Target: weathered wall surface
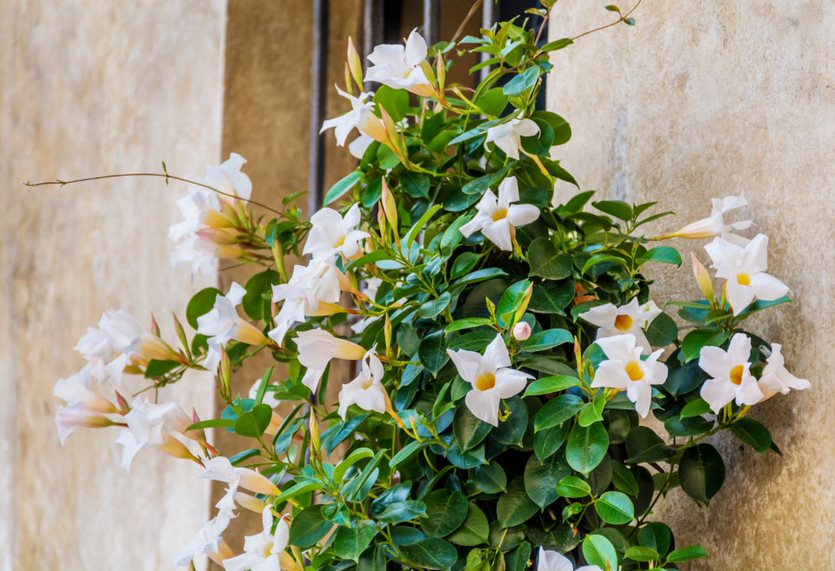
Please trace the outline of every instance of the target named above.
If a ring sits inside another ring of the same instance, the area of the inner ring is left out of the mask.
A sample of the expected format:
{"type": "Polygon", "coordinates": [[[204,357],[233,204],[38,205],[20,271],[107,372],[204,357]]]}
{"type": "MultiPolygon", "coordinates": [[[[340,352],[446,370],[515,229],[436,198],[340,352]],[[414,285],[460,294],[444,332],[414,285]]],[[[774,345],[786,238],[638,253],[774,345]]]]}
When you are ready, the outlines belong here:
{"type": "MultiPolygon", "coordinates": [[[[196,478],[195,467],[148,450],[140,453],[129,476],[119,466],[119,452],[113,431],[90,431],[73,435],[63,449],[58,443],[53,418],[57,403],[51,393],[55,380],[82,367],[81,359],[71,351],[76,341],[107,307],[125,307],[146,323],[152,310],[171,334],[169,314],[181,310],[195,287],[188,270],[169,269],[167,227],[180,218],[174,202],[186,189],[147,179],[79,185],[60,190],[27,190],[20,184],[27,180],[158,169],[164,159],[172,173],[203,174],[205,166],[220,159],[225,1],[176,2],[145,0],[134,3],[86,1],[0,0],[0,181],[3,205],[0,221],[0,537],[0,570],[52,569],[79,571],[95,569],[147,570],[174,569],[173,557],[208,517],[208,483],[196,478]]],[[[204,377],[168,393],[188,408],[193,405],[205,415],[212,408],[212,381],[204,377]]]]}
{"type": "MultiPolygon", "coordinates": [[[[796,302],[772,312],[755,324],[755,330],[784,345],[790,369],[813,382],[813,390],[771,400],[755,409],[754,416],[769,425],[785,456],[759,456],[730,437],[717,439],[730,464],[725,486],[708,509],[700,510],[678,490],[662,505],[660,517],[669,518],[682,544],[701,542],[713,553],[709,562],[690,565],[695,570],[835,569],[835,446],[831,436],[835,429],[835,393],[830,364],[835,335],[830,317],[835,311],[835,281],[833,275],[835,232],[835,38],[835,6],[831,2],[788,0],[683,2],[675,0],[655,0],[640,7],[637,28],[622,27],[589,36],[554,57],[556,68],[549,86],[551,108],[565,116],[575,129],[574,139],[556,154],[586,189],[598,189],[606,195],[629,201],[659,200],[679,213],[681,222],[706,216],[709,198],[744,192],[758,230],[770,236],[770,271],[790,284],[796,302]]],[[[551,39],[575,35],[604,23],[612,15],[579,2],[557,5],[551,39]]],[[[659,301],[681,292],[697,294],[688,269],[659,273],[659,301]]],[[[702,248],[700,243],[677,243],[685,253],[702,248]]],[[[673,230],[679,221],[666,221],[655,229],[673,230]]]]}

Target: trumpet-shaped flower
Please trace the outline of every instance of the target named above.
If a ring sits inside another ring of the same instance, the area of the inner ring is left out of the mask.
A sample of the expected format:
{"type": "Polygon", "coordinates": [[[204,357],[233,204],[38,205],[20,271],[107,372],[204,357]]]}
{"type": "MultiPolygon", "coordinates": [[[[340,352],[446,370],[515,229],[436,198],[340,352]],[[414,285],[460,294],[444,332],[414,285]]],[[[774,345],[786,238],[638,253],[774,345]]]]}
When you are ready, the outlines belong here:
{"type": "Polygon", "coordinates": [[[488,143],[492,142],[509,157],[515,160],[520,159],[520,149],[522,149],[521,137],[530,137],[539,134],[540,130],[539,126],[532,120],[527,118],[515,118],[504,123],[488,128],[485,141],[485,147],[488,143]]]}
{"type": "MultiPolygon", "coordinates": [[[[546,550],[540,546],[537,557],[537,571],[575,571],[574,566],[569,559],[556,551],[546,550]]],[[[592,565],[578,567],[576,571],[603,571],[598,566],[592,565]]]]}
{"type": "Polygon", "coordinates": [[[700,354],[699,365],[711,378],[702,385],[700,392],[701,398],[707,402],[713,412],[718,414],[724,406],[735,400],[738,405],[752,405],[762,400],[764,395],[750,369],[751,340],[747,335],[739,333],[732,336],[727,352],[719,347],[707,346],[702,348],[700,354]]]}
{"type": "Polygon", "coordinates": [[[489,188],[476,206],[477,212],[474,218],[460,228],[460,232],[467,237],[480,230],[482,234],[502,250],[510,252],[513,248],[513,238],[516,228],[532,223],[539,217],[540,211],[536,206],[529,204],[516,204],[519,200],[518,184],[515,177],[507,177],[498,187],[498,198],[489,188]]]}
{"type": "Polygon", "coordinates": [[[580,318],[598,327],[597,339],[627,334],[633,335],[636,339],[639,346],[650,352],[652,348],[644,332],[644,328],[650,323],[661,313],[661,309],[651,300],[644,304],[640,304],[636,298],[625,305],[618,307],[610,303],[596,306],[581,314],[580,318]]]}
{"type": "Polygon", "coordinates": [[[459,374],[464,380],[472,385],[472,389],[465,395],[465,403],[475,417],[494,426],[498,426],[498,413],[501,400],[509,398],[524,390],[527,379],[534,378],[530,375],[511,368],[511,361],[503,337],[499,334],[487,347],[483,355],[467,350],[447,350],[459,374]]]}
{"type": "Polygon", "coordinates": [[[112,401],[121,383],[122,372],[127,359],[123,354],[106,366],[102,363],[89,363],[79,372],[66,378],[60,379],[54,386],[53,395],[65,401],[66,405],[58,408],[56,414],[56,423],[61,444],[77,429],[83,427],[95,428],[109,426],[115,424],[109,415],[119,414],[119,409],[112,401]]]}
{"type": "Polygon", "coordinates": [[[386,412],[387,406],[387,395],[381,382],[384,375],[384,367],[373,348],[363,358],[359,375],[352,381],[342,386],[339,395],[339,414],[344,420],[350,405],[355,404],[360,408],[367,411],[374,411],[382,414],[386,412]]]}
{"type": "Polygon", "coordinates": [[[342,289],[341,284],[345,278],[331,260],[322,259],[311,261],[308,266],[296,265],[288,283],[272,286],[272,302],[284,301],[282,307],[275,319],[277,326],[267,335],[280,345],[289,328],[296,323],[304,322],[306,316],[330,315],[344,310],[338,305],[342,289]]]}
{"type": "Polygon", "coordinates": [[[206,220],[213,215],[217,215],[221,207],[220,201],[215,193],[204,189],[197,189],[176,202],[184,220],[169,227],[168,237],[176,244],[170,256],[170,262],[173,268],[185,264],[191,264],[192,274],[215,275],[218,245],[201,232],[207,227],[206,220]]]}
{"type": "Polygon", "coordinates": [[[227,194],[247,200],[251,197],[252,189],[252,184],[250,178],[242,170],[243,165],[247,162],[242,156],[236,153],[231,153],[229,159],[216,166],[210,166],[204,179],[206,184],[227,194]]]}
{"type": "Polygon", "coordinates": [[[777,393],[786,394],[793,390],[805,390],[811,387],[810,381],[798,378],[787,370],[784,365],[785,361],[782,351],[781,345],[776,343],[771,345],[771,355],[768,357],[759,382],[759,387],[763,393],[765,398],[769,398],[777,393]]]}
{"type": "Polygon", "coordinates": [[[310,219],[312,226],[303,250],[303,254],[311,254],[314,259],[330,259],[340,254],[347,258],[352,258],[361,252],[360,242],[370,235],[357,229],[361,219],[359,204],[354,204],[343,217],[335,210],[325,207],[316,212],[310,219]]]}
{"type": "Polygon", "coordinates": [[[748,229],[753,223],[750,219],[731,223],[725,222],[725,215],[731,211],[746,206],[749,202],[742,196],[731,196],[720,199],[711,199],[712,211],[710,216],[685,226],[667,237],[677,237],[693,239],[719,237],[743,247],[748,242],[746,238],[736,235],[735,231],[748,229]]]}
{"type": "Polygon", "coordinates": [[[177,403],[154,404],[139,396],[131,404],[131,410],[123,417],[127,427],[121,430],[116,442],[123,446],[122,465],[128,471],[135,456],[141,450],[147,447],[154,447],[165,453],[175,457],[193,459],[201,452],[194,441],[186,435],[186,429],[192,424],[192,420],[177,403]]]}
{"type": "Polygon", "coordinates": [[[235,514],[221,509],[217,515],[205,524],[201,528],[177,556],[176,561],[177,566],[188,566],[194,560],[203,555],[208,555],[210,559],[219,565],[223,565],[223,561],[233,556],[231,549],[222,538],[222,535],[228,527],[235,514]]]}
{"type": "Polygon", "coordinates": [[[270,496],[279,495],[280,491],[271,480],[254,470],[247,468],[233,466],[227,457],[217,456],[209,460],[204,461],[204,471],[201,475],[202,478],[225,483],[236,490],[240,487],[252,492],[270,496]]]}
{"type": "Polygon", "coordinates": [[[726,280],[726,294],[734,315],[738,315],[750,305],[754,300],[773,301],[787,294],[790,289],[784,283],[767,273],[767,254],[768,238],[764,234],[759,234],[743,247],[739,246],[721,238],[716,238],[704,248],[711,258],[718,277],[726,280]]]}
{"type": "Polygon", "coordinates": [[[322,375],[331,360],[335,358],[354,361],[362,359],[367,352],[363,347],[345,339],[338,338],[329,332],[321,329],[313,329],[299,332],[295,340],[299,352],[298,361],[308,369],[302,381],[312,392],[316,391],[322,375]]]}
{"type": "Polygon", "coordinates": [[[203,365],[206,369],[213,371],[217,369],[221,354],[221,350],[233,339],[252,345],[264,345],[268,341],[265,335],[255,326],[241,318],[238,314],[236,308],[242,301],[246,291],[240,284],[234,281],[226,295],[218,294],[213,308],[209,312],[197,318],[198,326],[198,332],[209,337],[208,342],[209,349],[203,365]]]}
{"type": "Polygon", "coordinates": [[[338,94],[349,100],[351,107],[351,111],[339,116],[325,121],[322,126],[320,133],[332,128],[334,129],[337,145],[341,147],[344,146],[348,136],[355,127],[361,131],[360,127],[367,119],[367,114],[373,114],[374,102],[369,100],[374,95],[371,93],[361,93],[356,97],[343,91],[337,87],[338,94]]]}
{"type": "Polygon", "coordinates": [[[395,89],[405,89],[418,95],[427,96],[434,94],[434,90],[422,67],[428,52],[426,41],[415,29],[411,32],[404,45],[394,44],[383,44],[376,46],[368,58],[372,64],[367,70],[365,79],[383,84],[395,89]]]}
{"type": "Polygon", "coordinates": [[[143,333],[142,328],[136,320],[124,309],[115,310],[109,309],[103,313],[98,323],[98,327],[89,327],[87,333],[77,343],[75,350],[87,360],[92,362],[109,361],[119,353],[133,353],[138,349],[143,333]]]}
{"type": "Polygon", "coordinates": [[[611,388],[625,390],[630,401],[635,403],[636,411],[643,417],[647,416],[651,407],[652,385],[661,385],[666,381],[668,370],[666,365],[658,361],[664,350],[658,350],[649,355],[646,360],[642,360],[643,347],[638,344],[635,335],[625,334],[598,339],[595,343],[601,347],[606,355],[607,360],[600,363],[591,386],[595,388],[611,388]]]}
{"type": "Polygon", "coordinates": [[[274,533],[273,530],[274,517],[272,511],[272,506],[267,506],[262,513],[262,519],[263,531],[255,535],[245,537],[243,554],[225,560],[223,564],[225,571],[279,571],[283,568],[295,568],[291,558],[285,552],[289,542],[289,527],[283,518],[279,519],[274,533]]]}

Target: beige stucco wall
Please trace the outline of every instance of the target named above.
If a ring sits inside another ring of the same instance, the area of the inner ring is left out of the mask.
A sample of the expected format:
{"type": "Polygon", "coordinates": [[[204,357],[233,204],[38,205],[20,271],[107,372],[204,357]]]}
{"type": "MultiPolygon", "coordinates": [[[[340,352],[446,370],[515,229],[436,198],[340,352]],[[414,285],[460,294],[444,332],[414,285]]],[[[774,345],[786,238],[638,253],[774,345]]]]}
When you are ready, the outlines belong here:
{"type": "MultiPolygon", "coordinates": [[[[785,456],[759,456],[730,436],[716,439],[730,464],[726,484],[708,509],[700,510],[679,491],[673,492],[658,516],[669,518],[682,544],[701,542],[714,554],[708,562],[691,565],[691,569],[767,571],[773,569],[824,570],[835,569],[835,401],[830,362],[835,339],[831,316],[835,310],[835,282],[833,272],[835,233],[835,161],[835,4],[813,0],[758,0],[687,2],[676,0],[650,0],[638,9],[636,29],[622,27],[592,35],[556,55],[549,96],[551,108],[565,116],[574,128],[575,138],[556,154],[586,189],[598,189],[605,195],[630,201],[661,200],[688,221],[705,216],[709,198],[742,192],[748,199],[757,230],[770,235],[770,270],[790,284],[796,303],[771,312],[755,324],[755,330],[782,344],[792,371],[813,381],[813,390],[772,400],[756,408],[754,416],[769,425],[785,456]]],[[[572,36],[605,22],[612,15],[582,2],[557,4],[551,38],[572,36]]],[[[675,294],[697,294],[687,269],[657,273],[659,302],[675,294]]],[[[702,244],[678,243],[685,253],[702,244]]],[[[655,228],[670,230],[677,224],[671,220],[655,228]]]]}
{"type": "MultiPolygon", "coordinates": [[[[0,530],[0,568],[4,571],[47,569],[77,571],[97,569],[144,570],[174,569],[173,557],[205,520],[208,513],[208,485],[195,477],[195,467],[148,450],[140,453],[129,476],[119,466],[119,452],[113,431],[75,433],[63,449],[58,443],[53,418],[57,403],[51,394],[55,380],[82,367],[71,347],[106,307],[125,307],[146,323],[151,309],[169,334],[171,311],[182,311],[192,291],[202,284],[191,280],[189,271],[168,268],[167,226],[179,218],[174,202],[186,189],[150,180],[127,180],[40,191],[24,189],[22,181],[141,170],[159,170],[164,159],[172,173],[198,174],[220,158],[225,0],[112,2],[91,1],[0,0],[0,191],[4,202],[0,218],[0,530]]],[[[212,408],[212,381],[204,376],[166,395],[207,414],[212,408]]]]}

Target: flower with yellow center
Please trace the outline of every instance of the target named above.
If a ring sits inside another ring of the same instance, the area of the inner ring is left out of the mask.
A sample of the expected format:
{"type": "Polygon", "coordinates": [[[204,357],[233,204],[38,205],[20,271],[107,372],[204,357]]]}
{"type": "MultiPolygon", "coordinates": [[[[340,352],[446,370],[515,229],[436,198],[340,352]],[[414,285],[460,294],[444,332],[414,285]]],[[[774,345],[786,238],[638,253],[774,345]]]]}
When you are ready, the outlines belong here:
{"type": "Polygon", "coordinates": [[[726,280],[726,295],[734,315],[738,315],[755,300],[772,301],[786,295],[790,289],[784,283],[767,273],[767,254],[768,238],[764,234],[759,234],[743,247],[720,238],[715,239],[705,247],[713,262],[717,277],[726,280]]]}
{"type": "Polygon", "coordinates": [[[675,237],[691,239],[701,239],[719,236],[728,241],[743,247],[749,240],[737,235],[735,231],[748,229],[753,223],[750,219],[729,223],[725,222],[725,215],[731,211],[748,205],[747,199],[741,196],[730,196],[719,199],[711,199],[712,210],[710,216],[687,225],[673,233],[662,237],[669,238],[675,237]]]}
{"type": "Polygon", "coordinates": [[[387,395],[381,382],[384,375],[384,367],[373,348],[363,358],[359,375],[352,381],[342,386],[339,395],[339,415],[345,420],[349,407],[353,404],[364,410],[376,412],[382,414],[386,412],[387,406],[387,395]]]}
{"type": "Polygon", "coordinates": [[[732,337],[727,350],[711,346],[703,347],[700,352],[699,365],[711,378],[704,383],[700,391],[701,398],[707,402],[713,412],[718,414],[724,406],[735,400],[738,405],[753,405],[765,398],[755,378],[750,371],[751,340],[746,334],[738,333],[732,337]]]}
{"type": "Polygon", "coordinates": [[[595,388],[611,388],[626,392],[629,400],[635,403],[636,410],[642,417],[646,417],[650,411],[652,398],[652,385],[662,385],[666,380],[668,372],[666,365],[658,360],[664,350],[657,350],[643,360],[641,356],[644,350],[638,343],[636,337],[630,333],[598,339],[595,343],[602,348],[608,358],[599,365],[591,386],[595,388]]]}
{"type": "Polygon", "coordinates": [[[767,359],[766,364],[763,370],[759,386],[767,399],[778,393],[787,394],[792,390],[805,390],[810,388],[811,384],[808,380],[799,378],[794,375],[787,370],[784,365],[785,361],[781,349],[781,345],[776,343],[771,345],[771,354],[767,359]]]}
{"type": "Polygon", "coordinates": [[[315,259],[332,259],[336,256],[341,255],[349,259],[354,257],[361,252],[360,242],[370,235],[357,229],[361,219],[359,204],[354,204],[347,212],[344,217],[337,211],[327,207],[320,209],[310,219],[312,226],[303,250],[303,254],[310,254],[315,259]]]}
{"type": "Polygon", "coordinates": [[[298,361],[308,369],[302,381],[312,392],[316,391],[321,378],[330,361],[334,358],[356,361],[362,359],[366,354],[366,349],[359,345],[348,340],[339,338],[324,329],[312,329],[299,332],[295,340],[299,352],[298,361]]]}
{"type": "Polygon", "coordinates": [[[272,506],[267,505],[262,514],[263,531],[257,534],[245,537],[243,554],[223,560],[223,566],[226,571],[279,571],[283,569],[296,569],[292,559],[285,551],[289,543],[289,527],[283,517],[279,519],[274,533],[272,529],[274,521],[272,506]]]}
{"type": "Polygon", "coordinates": [[[415,29],[411,32],[404,45],[396,44],[383,44],[376,46],[372,52],[368,55],[368,59],[371,63],[366,72],[366,77],[368,81],[378,82],[394,89],[405,89],[417,95],[428,96],[434,94],[434,89],[423,68],[428,52],[428,48],[425,40],[415,29]]]}
{"type": "Polygon", "coordinates": [[[494,426],[498,426],[498,413],[501,400],[509,398],[524,390],[531,375],[510,368],[511,362],[504,340],[500,334],[487,347],[483,355],[467,350],[447,350],[459,374],[464,380],[472,385],[472,389],[465,396],[466,405],[475,417],[494,426]]]}
{"type": "Polygon", "coordinates": [[[640,304],[636,298],[625,305],[618,307],[611,303],[596,306],[581,314],[580,318],[598,327],[597,339],[618,335],[631,334],[636,338],[638,344],[648,352],[651,351],[651,346],[643,330],[662,312],[660,308],[651,300],[644,304],[640,304]]]}
{"type": "Polygon", "coordinates": [[[516,177],[508,177],[502,181],[498,189],[498,196],[489,188],[476,206],[477,212],[475,217],[460,228],[460,232],[467,238],[478,230],[503,251],[513,251],[513,238],[516,228],[532,223],[539,217],[541,211],[533,204],[517,204],[519,200],[518,183],[516,177]]]}

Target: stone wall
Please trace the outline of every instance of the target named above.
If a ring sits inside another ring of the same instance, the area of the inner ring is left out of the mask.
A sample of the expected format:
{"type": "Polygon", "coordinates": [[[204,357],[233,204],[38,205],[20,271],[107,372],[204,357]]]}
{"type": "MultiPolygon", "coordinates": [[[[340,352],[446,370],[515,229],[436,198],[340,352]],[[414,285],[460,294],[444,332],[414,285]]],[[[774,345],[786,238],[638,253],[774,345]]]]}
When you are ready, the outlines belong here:
{"type": "MultiPolygon", "coordinates": [[[[574,127],[574,139],[556,153],[585,189],[599,189],[604,195],[629,201],[660,201],[679,212],[680,220],[660,222],[655,230],[673,230],[679,223],[704,217],[709,209],[708,199],[742,192],[748,199],[757,230],[770,236],[770,271],[791,285],[795,303],[770,312],[752,327],[783,346],[790,369],[813,382],[813,390],[773,399],[755,408],[754,416],[769,425],[785,456],[760,456],[730,436],[717,439],[730,464],[725,486],[708,509],[699,509],[678,489],[662,504],[659,515],[670,519],[681,545],[700,542],[713,553],[709,562],[690,565],[693,570],[835,569],[835,449],[831,436],[835,429],[835,392],[830,367],[835,331],[830,317],[835,311],[835,281],[833,277],[835,222],[835,146],[835,4],[813,0],[756,0],[690,2],[655,0],[638,8],[636,29],[623,26],[587,36],[552,58],[556,66],[549,88],[550,108],[564,116],[574,127]]],[[[612,15],[585,2],[559,3],[551,29],[552,39],[574,36],[612,19],[612,15]]],[[[698,295],[688,268],[659,272],[658,302],[682,292],[698,295]]],[[[684,253],[701,248],[701,243],[677,243],[684,253]]]]}
{"type": "MultiPolygon", "coordinates": [[[[196,467],[149,450],[140,453],[129,476],[120,467],[114,431],[76,433],[63,448],[59,445],[53,419],[57,403],[51,394],[54,381],[79,369],[83,361],[71,350],[76,341],[107,307],[123,307],[148,324],[150,309],[158,316],[164,332],[173,335],[169,315],[182,310],[192,291],[206,284],[191,280],[189,271],[169,269],[167,227],[180,217],[174,202],[186,189],[149,179],[129,179],[31,191],[20,184],[27,180],[76,177],[128,171],[158,171],[164,159],[172,173],[198,174],[220,158],[226,4],[224,0],[109,2],[94,1],[0,0],[0,180],[4,211],[0,216],[0,489],[0,569],[6,571],[43,569],[80,570],[103,569],[140,570],[174,569],[173,557],[208,517],[209,484],[196,478],[196,467]]],[[[196,378],[166,395],[206,415],[211,412],[213,391],[210,377],[196,378]]]]}

